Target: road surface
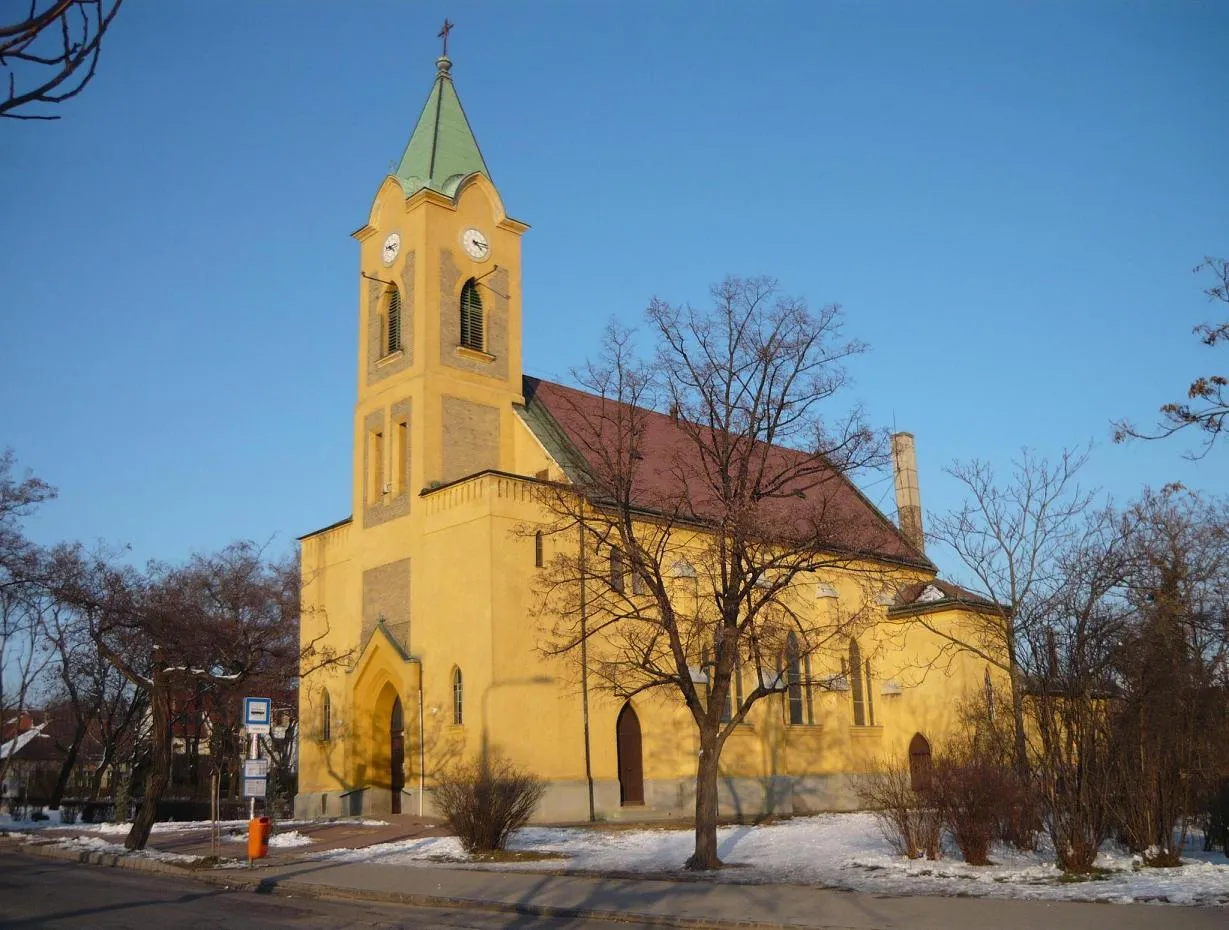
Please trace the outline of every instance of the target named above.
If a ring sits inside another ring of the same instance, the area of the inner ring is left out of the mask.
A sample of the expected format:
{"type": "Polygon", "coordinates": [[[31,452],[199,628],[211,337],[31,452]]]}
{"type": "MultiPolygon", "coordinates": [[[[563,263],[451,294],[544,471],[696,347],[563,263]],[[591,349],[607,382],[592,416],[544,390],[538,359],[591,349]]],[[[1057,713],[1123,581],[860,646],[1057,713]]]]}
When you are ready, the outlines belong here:
{"type": "Polygon", "coordinates": [[[6,930],[57,928],[113,930],[197,930],[275,928],[302,930],[394,930],[405,928],[467,928],[474,930],[605,930],[643,926],[631,924],[521,916],[480,911],[408,907],[359,901],[326,900],[234,891],[184,878],[36,858],[0,851],[0,926],[6,930]]]}

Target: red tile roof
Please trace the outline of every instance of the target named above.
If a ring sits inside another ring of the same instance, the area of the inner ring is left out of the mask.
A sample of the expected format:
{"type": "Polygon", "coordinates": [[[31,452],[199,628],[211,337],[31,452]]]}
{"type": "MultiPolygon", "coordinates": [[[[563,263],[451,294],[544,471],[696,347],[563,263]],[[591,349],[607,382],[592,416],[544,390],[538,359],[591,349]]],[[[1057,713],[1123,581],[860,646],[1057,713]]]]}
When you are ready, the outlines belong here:
{"type": "MultiPolygon", "coordinates": [[[[789,483],[779,493],[756,502],[755,525],[774,525],[783,536],[824,539],[832,548],[906,562],[933,571],[935,567],[906,541],[899,531],[836,467],[828,466],[791,492],[789,483]]],[[[615,424],[621,411],[619,402],[540,379],[524,377],[527,421],[544,445],[574,479],[585,469],[601,472],[603,458],[610,455],[620,442],[615,424]]],[[[697,458],[695,442],[672,416],[645,410],[638,448],[641,458],[637,464],[631,496],[636,505],[650,511],[674,513],[682,500],[698,520],[712,519],[717,515],[713,502],[703,500],[704,483],[697,458]]],[[[767,450],[767,472],[778,471],[791,464],[791,457],[804,464],[806,454],[775,445],[767,450]]]]}

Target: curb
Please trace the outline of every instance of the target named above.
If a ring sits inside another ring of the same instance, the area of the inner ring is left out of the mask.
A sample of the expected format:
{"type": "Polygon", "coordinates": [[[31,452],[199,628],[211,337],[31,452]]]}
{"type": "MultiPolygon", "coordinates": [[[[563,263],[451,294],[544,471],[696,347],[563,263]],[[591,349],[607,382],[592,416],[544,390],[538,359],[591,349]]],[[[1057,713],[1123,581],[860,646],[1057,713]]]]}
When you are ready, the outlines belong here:
{"type": "Polygon", "coordinates": [[[782,930],[790,925],[772,924],[749,920],[723,920],[595,909],[591,908],[525,904],[415,893],[386,892],[290,880],[280,881],[274,877],[261,878],[250,870],[191,869],[161,861],[93,851],[75,851],[37,843],[12,847],[14,852],[44,858],[95,866],[126,869],[190,879],[248,893],[304,896],[313,898],[355,900],[442,909],[466,909],[544,918],[599,920],[615,923],[629,923],[694,930],[782,930]]]}

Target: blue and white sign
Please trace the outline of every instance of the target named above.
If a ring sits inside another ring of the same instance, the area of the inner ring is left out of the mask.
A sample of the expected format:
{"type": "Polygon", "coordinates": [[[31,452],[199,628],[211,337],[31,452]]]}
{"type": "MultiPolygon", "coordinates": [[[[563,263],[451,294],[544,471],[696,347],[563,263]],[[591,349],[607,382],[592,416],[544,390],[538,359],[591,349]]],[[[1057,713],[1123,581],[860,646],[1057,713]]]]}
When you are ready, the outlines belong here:
{"type": "Polygon", "coordinates": [[[243,707],[243,725],[250,734],[268,735],[271,730],[271,720],[272,702],[270,698],[258,697],[245,697],[243,707]]]}

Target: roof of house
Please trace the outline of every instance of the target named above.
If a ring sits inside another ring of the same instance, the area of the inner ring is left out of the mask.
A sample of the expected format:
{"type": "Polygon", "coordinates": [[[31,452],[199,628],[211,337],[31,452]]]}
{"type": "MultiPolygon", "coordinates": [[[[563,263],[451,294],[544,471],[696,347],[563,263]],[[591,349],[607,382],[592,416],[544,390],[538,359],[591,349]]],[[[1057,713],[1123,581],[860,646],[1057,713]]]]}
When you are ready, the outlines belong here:
{"type": "Polygon", "coordinates": [[[1001,606],[985,596],[937,577],[928,581],[914,583],[904,587],[897,592],[890,609],[894,613],[956,606],[981,610],[1002,610],[1001,606]]]}
{"type": "Polygon", "coordinates": [[[464,177],[480,172],[489,179],[490,175],[451,79],[451,61],[444,56],[437,60],[437,75],[428,98],[395,173],[408,198],[424,187],[452,197],[464,177]]]}
{"type": "MultiPolygon", "coordinates": [[[[908,543],[896,526],[883,515],[840,470],[824,463],[826,467],[803,487],[760,500],[758,518],[775,522],[784,535],[824,539],[833,549],[866,554],[911,564],[933,571],[934,565],[908,543]]],[[[620,413],[620,402],[547,381],[525,376],[522,390],[526,399],[525,421],[574,483],[583,483],[588,472],[600,469],[606,445],[619,442],[613,424],[620,413]]],[[[704,484],[696,467],[696,445],[675,417],[645,409],[636,451],[639,459],[631,494],[635,505],[651,512],[675,512],[680,501],[685,500],[689,516],[700,522],[716,517],[715,504],[704,501],[704,484]]],[[[770,461],[776,456],[781,468],[789,465],[791,456],[803,462],[806,453],[774,445],[766,450],[770,461]]]]}

